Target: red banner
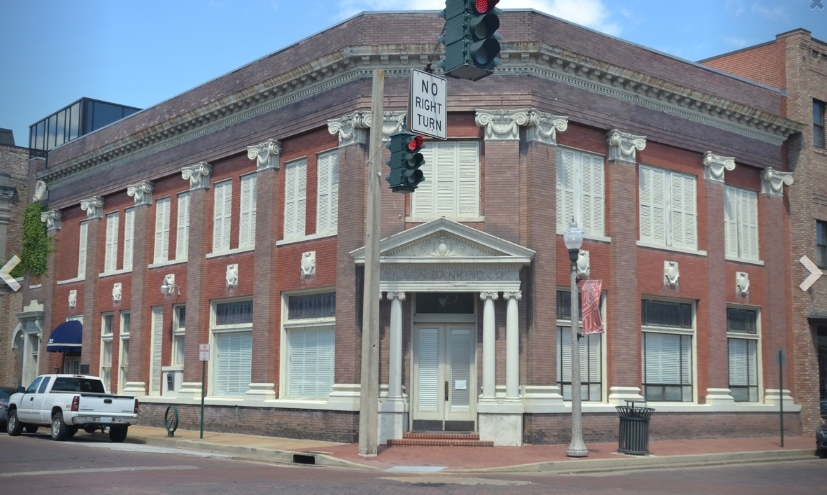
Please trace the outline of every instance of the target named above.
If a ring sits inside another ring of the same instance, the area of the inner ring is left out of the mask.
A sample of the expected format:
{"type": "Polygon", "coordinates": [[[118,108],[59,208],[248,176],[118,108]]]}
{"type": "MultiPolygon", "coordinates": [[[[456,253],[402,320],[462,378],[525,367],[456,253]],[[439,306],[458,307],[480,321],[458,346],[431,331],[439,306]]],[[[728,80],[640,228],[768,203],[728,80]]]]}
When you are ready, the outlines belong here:
{"type": "Polygon", "coordinates": [[[601,317],[600,306],[600,300],[602,288],[602,281],[598,280],[587,280],[583,282],[582,291],[582,322],[583,326],[582,334],[584,335],[604,333],[604,328],[601,317]]]}

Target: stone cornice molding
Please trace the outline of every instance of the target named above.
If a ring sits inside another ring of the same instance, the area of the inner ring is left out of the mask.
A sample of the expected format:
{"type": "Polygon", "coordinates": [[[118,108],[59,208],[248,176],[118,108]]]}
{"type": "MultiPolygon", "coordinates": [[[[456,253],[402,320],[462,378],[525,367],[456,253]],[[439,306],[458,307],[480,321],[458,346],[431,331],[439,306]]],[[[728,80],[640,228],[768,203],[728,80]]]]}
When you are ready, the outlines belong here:
{"type": "Polygon", "coordinates": [[[637,136],[614,129],[607,133],[607,141],[609,153],[608,160],[630,163],[634,164],[637,163],[636,155],[636,151],[642,151],[646,145],[646,136],[637,136]]]}
{"type": "Polygon", "coordinates": [[[150,181],[142,181],[136,184],[130,185],[127,188],[127,195],[133,198],[136,206],[145,205],[152,205],[152,193],[154,189],[154,184],[150,181]]]}
{"type": "Polygon", "coordinates": [[[343,147],[355,144],[366,144],[368,136],[367,130],[370,112],[357,111],[352,114],[336,119],[328,120],[328,132],[333,135],[338,135],[339,143],[339,147],[343,147]]]}
{"type": "Polygon", "coordinates": [[[200,162],[196,164],[182,169],[182,179],[190,181],[190,190],[205,189],[209,189],[209,181],[211,173],[211,165],[205,162],[200,162]]]}
{"type": "Polygon", "coordinates": [[[279,169],[279,156],[281,152],[281,142],[270,139],[258,145],[247,147],[247,157],[251,160],[256,160],[257,171],[273,169],[279,169]]]}
{"type": "Polygon", "coordinates": [[[706,151],[703,158],[703,163],[705,167],[705,179],[708,180],[723,183],[724,181],[725,170],[730,171],[734,170],[736,166],[734,157],[726,157],[713,154],[711,151],[706,151]]]}
{"type": "Polygon", "coordinates": [[[784,172],[776,170],[771,167],[767,167],[761,174],[761,194],[766,194],[772,196],[783,196],[783,185],[791,186],[793,183],[793,172],[784,172]]]}
{"type": "Polygon", "coordinates": [[[62,215],[60,210],[54,209],[43,212],[40,217],[41,221],[45,223],[48,231],[56,231],[61,229],[61,221],[62,215]]]}
{"type": "Polygon", "coordinates": [[[485,128],[485,141],[519,140],[519,126],[529,124],[529,109],[509,110],[505,109],[491,110],[478,109],[476,112],[475,121],[476,125],[485,128]]]}
{"type": "Polygon", "coordinates": [[[88,219],[103,218],[103,213],[104,199],[99,196],[95,196],[90,198],[82,200],[80,203],[80,208],[85,211],[88,219]]]}
{"type": "Polygon", "coordinates": [[[498,292],[491,292],[482,291],[479,295],[480,299],[484,301],[488,299],[492,299],[490,300],[495,301],[498,299],[498,292]]]}
{"type": "Polygon", "coordinates": [[[517,301],[521,300],[522,296],[522,292],[520,291],[504,291],[503,293],[503,297],[505,300],[512,299],[512,298],[517,300],[517,301]]]}
{"type": "Polygon", "coordinates": [[[387,299],[390,300],[397,299],[401,301],[405,301],[406,299],[406,293],[404,292],[387,292],[387,299]]]}
{"type": "Polygon", "coordinates": [[[549,145],[556,146],[556,132],[563,132],[567,129],[568,121],[568,117],[541,112],[535,109],[529,110],[526,137],[526,142],[538,142],[549,145]]]}
{"type": "MultiPolygon", "coordinates": [[[[383,111],[383,118],[382,137],[383,141],[388,141],[392,135],[401,130],[407,115],[407,111],[383,111]]],[[[365,112],[364,124],[369,128],[372,128],[372,116],[370,112],[365,112]]]]}

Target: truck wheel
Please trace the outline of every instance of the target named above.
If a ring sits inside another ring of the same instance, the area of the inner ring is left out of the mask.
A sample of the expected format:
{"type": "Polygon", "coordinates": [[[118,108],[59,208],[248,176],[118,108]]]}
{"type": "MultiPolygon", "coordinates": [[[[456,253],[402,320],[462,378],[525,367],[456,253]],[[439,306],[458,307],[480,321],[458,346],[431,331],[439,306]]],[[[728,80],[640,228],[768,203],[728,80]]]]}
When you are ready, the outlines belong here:
{"type": "Polygon", "coordinates": [[[67,427],[68,433],[68,438],[72,438],[78,431],[78,427],[76,426],[69,426],[71,427],[67,427]]]}
{"type": "Polygon", "coordinates": [[[33,434],[37,432],[38,430],[38,426],[36,425],[27,425],[23,428],[25,428],[26,433],[33,434]]]}
{"type": "Polygon", "coordinates": [[[123,442],[127,436],[128,428],[127,426],[111,426],[109,432],[109,436],[111,441],[117,443],[123,442]]]}
{"type": "Polygon", "coordinates": [[[16,409],[13,409],[8,412],[7,427],[7,431],[8,435],[13,436],[19,436],[22,432],[23,426],[18,419],[16,409]]]}
{"type": "Polygon", "coordinates": [[[51,436],[53,440],[60,441],[66,440],[68,437],[68,428],[63,419],[62,412],[58,411],[52,416],[51,431],[51,436]]]}

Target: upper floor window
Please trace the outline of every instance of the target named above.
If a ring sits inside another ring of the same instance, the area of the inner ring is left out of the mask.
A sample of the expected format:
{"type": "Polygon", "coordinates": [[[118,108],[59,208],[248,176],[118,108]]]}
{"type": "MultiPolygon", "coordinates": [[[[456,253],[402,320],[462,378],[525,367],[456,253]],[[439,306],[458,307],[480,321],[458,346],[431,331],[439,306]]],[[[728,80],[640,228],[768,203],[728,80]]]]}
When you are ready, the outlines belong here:
{"type": "Polygon", "coordinates": [[[421,168],[426,180],[417,186],[416,194],[412,195],[411,211],[414,219],[430,219],[442,216],[457,219],[473,219],[479,217],[480,185],[479,144],[475,141],[448,141],[444,142],[428,141],[421,151],[425,161],[421,168]]]}
{"type": "Polygon", "coordinates": [[[228,180],[214,184],[214,208],[213,231],[213,243],[212,252],[215,253],[230,251],[231,214],[232,210],[232,181],[228,180]]]}
{"type": "Polygon", "coordinates": [[[251,248],[255,246],[256,223],[256,193],[257,175],[253,173],[241,177],[241,195],[240,214],[239,237],[239,248],[251,248]]]}
{"type": "Polygon", "coordinates": [[[339,178],[338,169],[338,150],[319,154],[317,158],[318,178],[317,233],[321,235],[334,234],[337,232],[338,215],[338,191],[339,187],[338,182],[339,178]]]}
{"type": "Polygon", "coordinates": [[[180,261],[188,258],[189,217],[190,193],[185,192],[178,195],[177,222],[176,245],[176,252],[175,259],[180,261]]]}
{"type": "Polygon", "coordinates": [[[134,207],[125,210],[124,241],[123,264],[123,270],[128,271],[132,269],[133,263],[134,231],[135,211],[134,207]]]}
{"type": "Polygon", "coordinates": [[[557,232],[562,234],[566,231],[573,217],[584,233],[589,236],[604,237],[604,157],[571,149],[557,148],[556,183],[557,232]]]}
{"type": "Polygon", "coordinates": [[[77,278],[81,279],[85,278],[87,251],[88,223],[87,220],[80,223],[79,234],[78,268],[77,274],[78,272],[77,278]]]}
{"type": "Polygon", "coordinates": [[[645,243],[691,250],[697,250],[696,193],[696,177],[649,166],[641,165],[639,178],[640,190],[640,240],[645,243]]]}
{"type": "Polygon", "coordinates": [[[106,215],[105,255],[104,256],[104,273],[111,273],[117,270],[118,241],[119,223],[119,212],[115,212],[106,215]]]}
{"type": "Polygon", "coordinates": [[[818,266],[823,267],[827,266],[827,222],[821,221],[817,221],[817,261],[818,266]]]}
{"type": "Polygon", "coordinates": [[[824,149],[825,147],[825,113],[827,108],[827,104],[817,100],[813,100],[813,146],[824,149]]]}
{"type": "Polygon", "coordinates": [[[307,182],[307,160],[303,158],[285,164],[285,188],[284,239],[295,239],[305,237],[306,196],[307,182]]]}
{"type": "Polygon", "coordinates": [[[726,186],[725,195],[725,234],[726,256],[730,258],[736,258],[748,260],[759,260],[758,222],[757,213],[757,192],[726,186]]]}
{"type": "Polygon", "coordinates": [[[168,261],[169,249],[170,219],[170,198],[164,198],[156,201],[155,233],[154,254],[154,263],[163,263],[168,261]]]}

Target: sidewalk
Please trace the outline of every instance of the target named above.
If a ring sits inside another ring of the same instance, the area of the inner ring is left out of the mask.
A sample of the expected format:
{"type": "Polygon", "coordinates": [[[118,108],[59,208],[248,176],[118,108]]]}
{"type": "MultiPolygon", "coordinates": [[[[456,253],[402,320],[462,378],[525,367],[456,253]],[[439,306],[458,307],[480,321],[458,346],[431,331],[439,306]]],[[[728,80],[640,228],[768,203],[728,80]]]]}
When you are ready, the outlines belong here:
{"type": "Polygon", "coordinates": [[[567,445],[526,445],[522,447],[473,447],[379,446],[378,456],[372,457],[358,456],[358,445],[204,431],[204,438],[200,440],[198,431],[178,430],[171,439],[162,427],[131,426],[126,442],[219,453],[274,462],[308,464],[377,470],[406,471],[525,472],[571,473],[619,471],[642,469],[691,467],[752,462],[770,462],[815,459],[815,439],[809,436],[785,437],[785,447],[781,449],[779,437],[689,440],[649,441],[650,456],[628,456],[617,453],[617,443],[586,443],[590,455],[584,459],[572,459],[566,456],[567,445]]]}

